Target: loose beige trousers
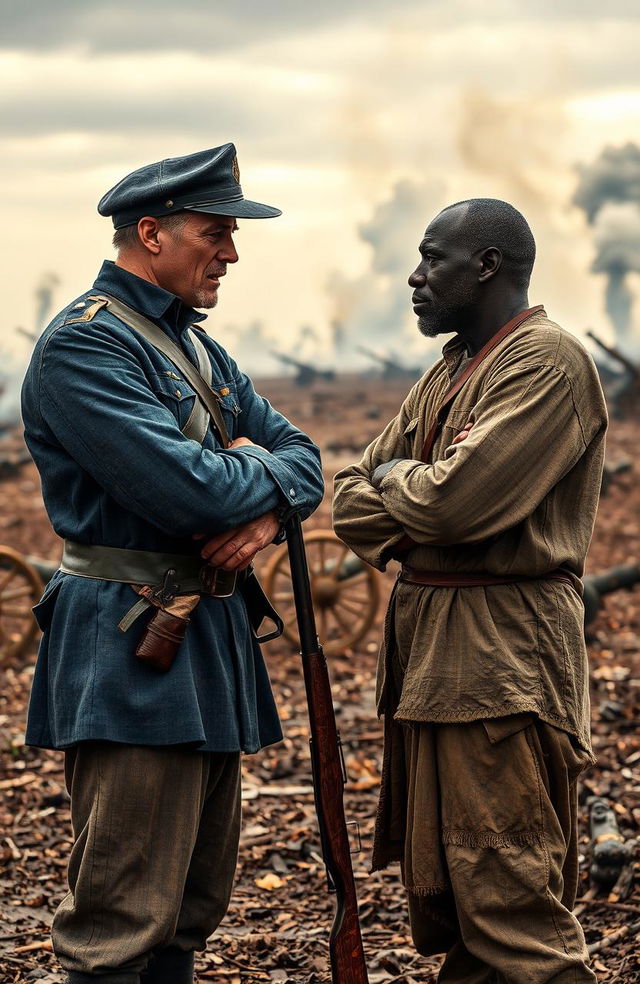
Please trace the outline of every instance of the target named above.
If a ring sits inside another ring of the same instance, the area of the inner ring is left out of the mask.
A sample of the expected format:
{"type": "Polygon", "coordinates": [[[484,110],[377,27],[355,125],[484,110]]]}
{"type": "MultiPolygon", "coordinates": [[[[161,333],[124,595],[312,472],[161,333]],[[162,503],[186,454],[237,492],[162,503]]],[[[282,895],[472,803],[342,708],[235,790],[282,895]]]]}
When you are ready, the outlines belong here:
{"type": "Polygon", "coordinates": [[[576,817],[576,779],[591,757],[575,746],[569,735],[527,713],[464,725],[419,725],[403,728],[406,767],[407,819],[403,872],[406,884],[434,884],[434,891],[408,891],[411,930],[417,949],[424,954],[447,951],[438,981],[443,984],[593,984],[596,979],[589,967],[583,930],[572,913],[578,878],[576,817]],[[439,819],[433,818],[433,799],[438,803],[439,819]],[[442,871],[444,891],[436,890],[442,871]]]}
{"type": "Polygon", "coordinates": [[[103,975],[100,979],[136,984],[154,951],[170,946],[185,951],[202,950],[227,911],[237,859],[241,812],[240,753],[214,754],[168,746],[148,747],[101,742],[84,742],[67,752],[65,765],[75,841],[69,864],[69,891],[55,914],[52,930],[53,947],[62,967],[75,975],[103,975]]]}

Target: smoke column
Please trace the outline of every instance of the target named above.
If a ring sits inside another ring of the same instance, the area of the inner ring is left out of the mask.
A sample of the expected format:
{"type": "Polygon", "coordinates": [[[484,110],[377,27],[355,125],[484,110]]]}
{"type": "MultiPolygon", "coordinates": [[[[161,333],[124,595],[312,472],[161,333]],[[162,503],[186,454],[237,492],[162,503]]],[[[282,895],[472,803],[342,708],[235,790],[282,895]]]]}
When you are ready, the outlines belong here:
{"type": "Polygon", "coordinates": [[[618,148],[606,147],[593,164],[580,167],[580,179],[573,202],[585,211],[589,224],[593,226],[596,255],[592,267],[595,272],[603,273],[607,276],[606,309],[615,329],[616,339],[625,350],[637,349],[637,340],[633,338],[632,321],[633,296],[628,281],[629,274],[640,272],[640,147],[632,142],[618,148]]]}
{"type": "Polygon", "coordinates": [[[36,334],[40,334],[48,322],[52,304],[53,293],[55,288],[59,283],[59,279],[56,274],[49,272],[44,274],[35,290],[36,308],[35,328],[36,334]]]}
{"type": "Polygon", "coordinates": [[[444,199],[443,188],[435,182],[428,185],[405,179],[394,184],[387,199],[378,203],[369,218],[358,226],[359,239],[370,247],[371,255],[368,269],[358,277],[347,278],[338,270],[331,272],[328,283],[333,309],[333,324],[340,328],[334,336],[341,367],[371,366],[371,362],[356,353],[359,344],[390,354],[391,347],[399,345],[404,350],[400,362],[429,365],[436,350],[417,331],[416,320],[411,307],[411,290],[406,280],[418,261],[418,245],[427,224],[439,210],[444,199]]]}
{"type": "MultiPolygon", "coordinates": [[[[31,353],[30,343],[23,343],[19,351],[2,349],[2,370],[0,378],[0,424],[7,426],[17,424],[20,418],[20,392],[22,381],[31,353]],[[29,348],[24,347],[29,344],[29,348]]],[[[34,342],[49,321],[55,287],[59,284],[59,279],[55,273],[47,272],[42,275],[34,291],[36,306],[34,329],[32,338],[34,342]]],[[[31,332],[26,333],[31,337],[31,332]]]]}

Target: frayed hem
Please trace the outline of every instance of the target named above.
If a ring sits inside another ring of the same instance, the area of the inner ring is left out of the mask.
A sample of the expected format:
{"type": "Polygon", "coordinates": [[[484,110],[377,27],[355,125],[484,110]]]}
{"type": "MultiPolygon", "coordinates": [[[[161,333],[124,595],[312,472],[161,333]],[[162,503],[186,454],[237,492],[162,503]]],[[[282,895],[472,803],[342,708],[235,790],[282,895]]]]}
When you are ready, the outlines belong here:
{"type": "Polygon", "coordinates": [[[404,886],[408,894],[421,897],[429,897],[445,893],[450,890],[450,885],[446,883],[443,883],[432,886],[404,886]]]}
{"type": "Polygon", "coordinates": [[[402,864],[403,860],[403,853],[387,852],[378,851],[373,853],[369,873],[373,873],[384,870],[393,864],[399,863],[402,864]]]}
{"type": "Polygon", "coordinates": [[[449,846],[480,848],[502,848],[516,846],[535,846],[543,843],[543,838],[541,833],[537,831],[526,831],[515,833],[502,833],[490,832],[478,833],[457,829],[450,829],[444,828],[442,832],[442,844],[449,846]]]}

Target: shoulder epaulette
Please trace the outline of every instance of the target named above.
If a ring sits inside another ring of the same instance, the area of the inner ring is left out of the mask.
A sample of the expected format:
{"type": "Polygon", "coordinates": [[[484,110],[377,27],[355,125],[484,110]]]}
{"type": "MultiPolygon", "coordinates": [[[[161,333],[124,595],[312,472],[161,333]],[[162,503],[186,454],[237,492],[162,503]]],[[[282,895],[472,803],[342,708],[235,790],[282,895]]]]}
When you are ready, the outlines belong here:
{"type": "MultiPolygon", "coordinates": [[[[105,307],[108,303],[107,299],[103,297],[89,297],[88,300],[93,302],[82,314],[75,317],[66,319],[64,323],[68,324],[80,322],[89,322],[93,320],[98,311],[105,307]]],[[[82,306],[83,302],[76,306],[82,306]]]]}

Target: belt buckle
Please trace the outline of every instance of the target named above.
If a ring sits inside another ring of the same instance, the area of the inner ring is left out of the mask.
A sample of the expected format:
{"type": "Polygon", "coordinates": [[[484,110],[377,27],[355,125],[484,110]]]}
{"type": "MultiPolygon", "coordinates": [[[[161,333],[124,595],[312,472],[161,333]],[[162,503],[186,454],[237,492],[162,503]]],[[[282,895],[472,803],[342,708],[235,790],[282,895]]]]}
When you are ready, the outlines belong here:
{"type": "Polygon", "coordinates": [[[213,597],[220,598],[228,598],[232,596],[236,590],[237,576],[237,570],[227,571],[222,568],[216,567],[212,565],[204,565],[200,570],[199,578],[205,593],[213,597]]]}
{"type": "Polygon", "coordinates": [[[153,597],[157,599],[163,607],[168,605],[180,591],[180,585],[176,579],[176,570],[172,568],[168,568],[165,572],[159,585],[153,591],[153,597]]]}

